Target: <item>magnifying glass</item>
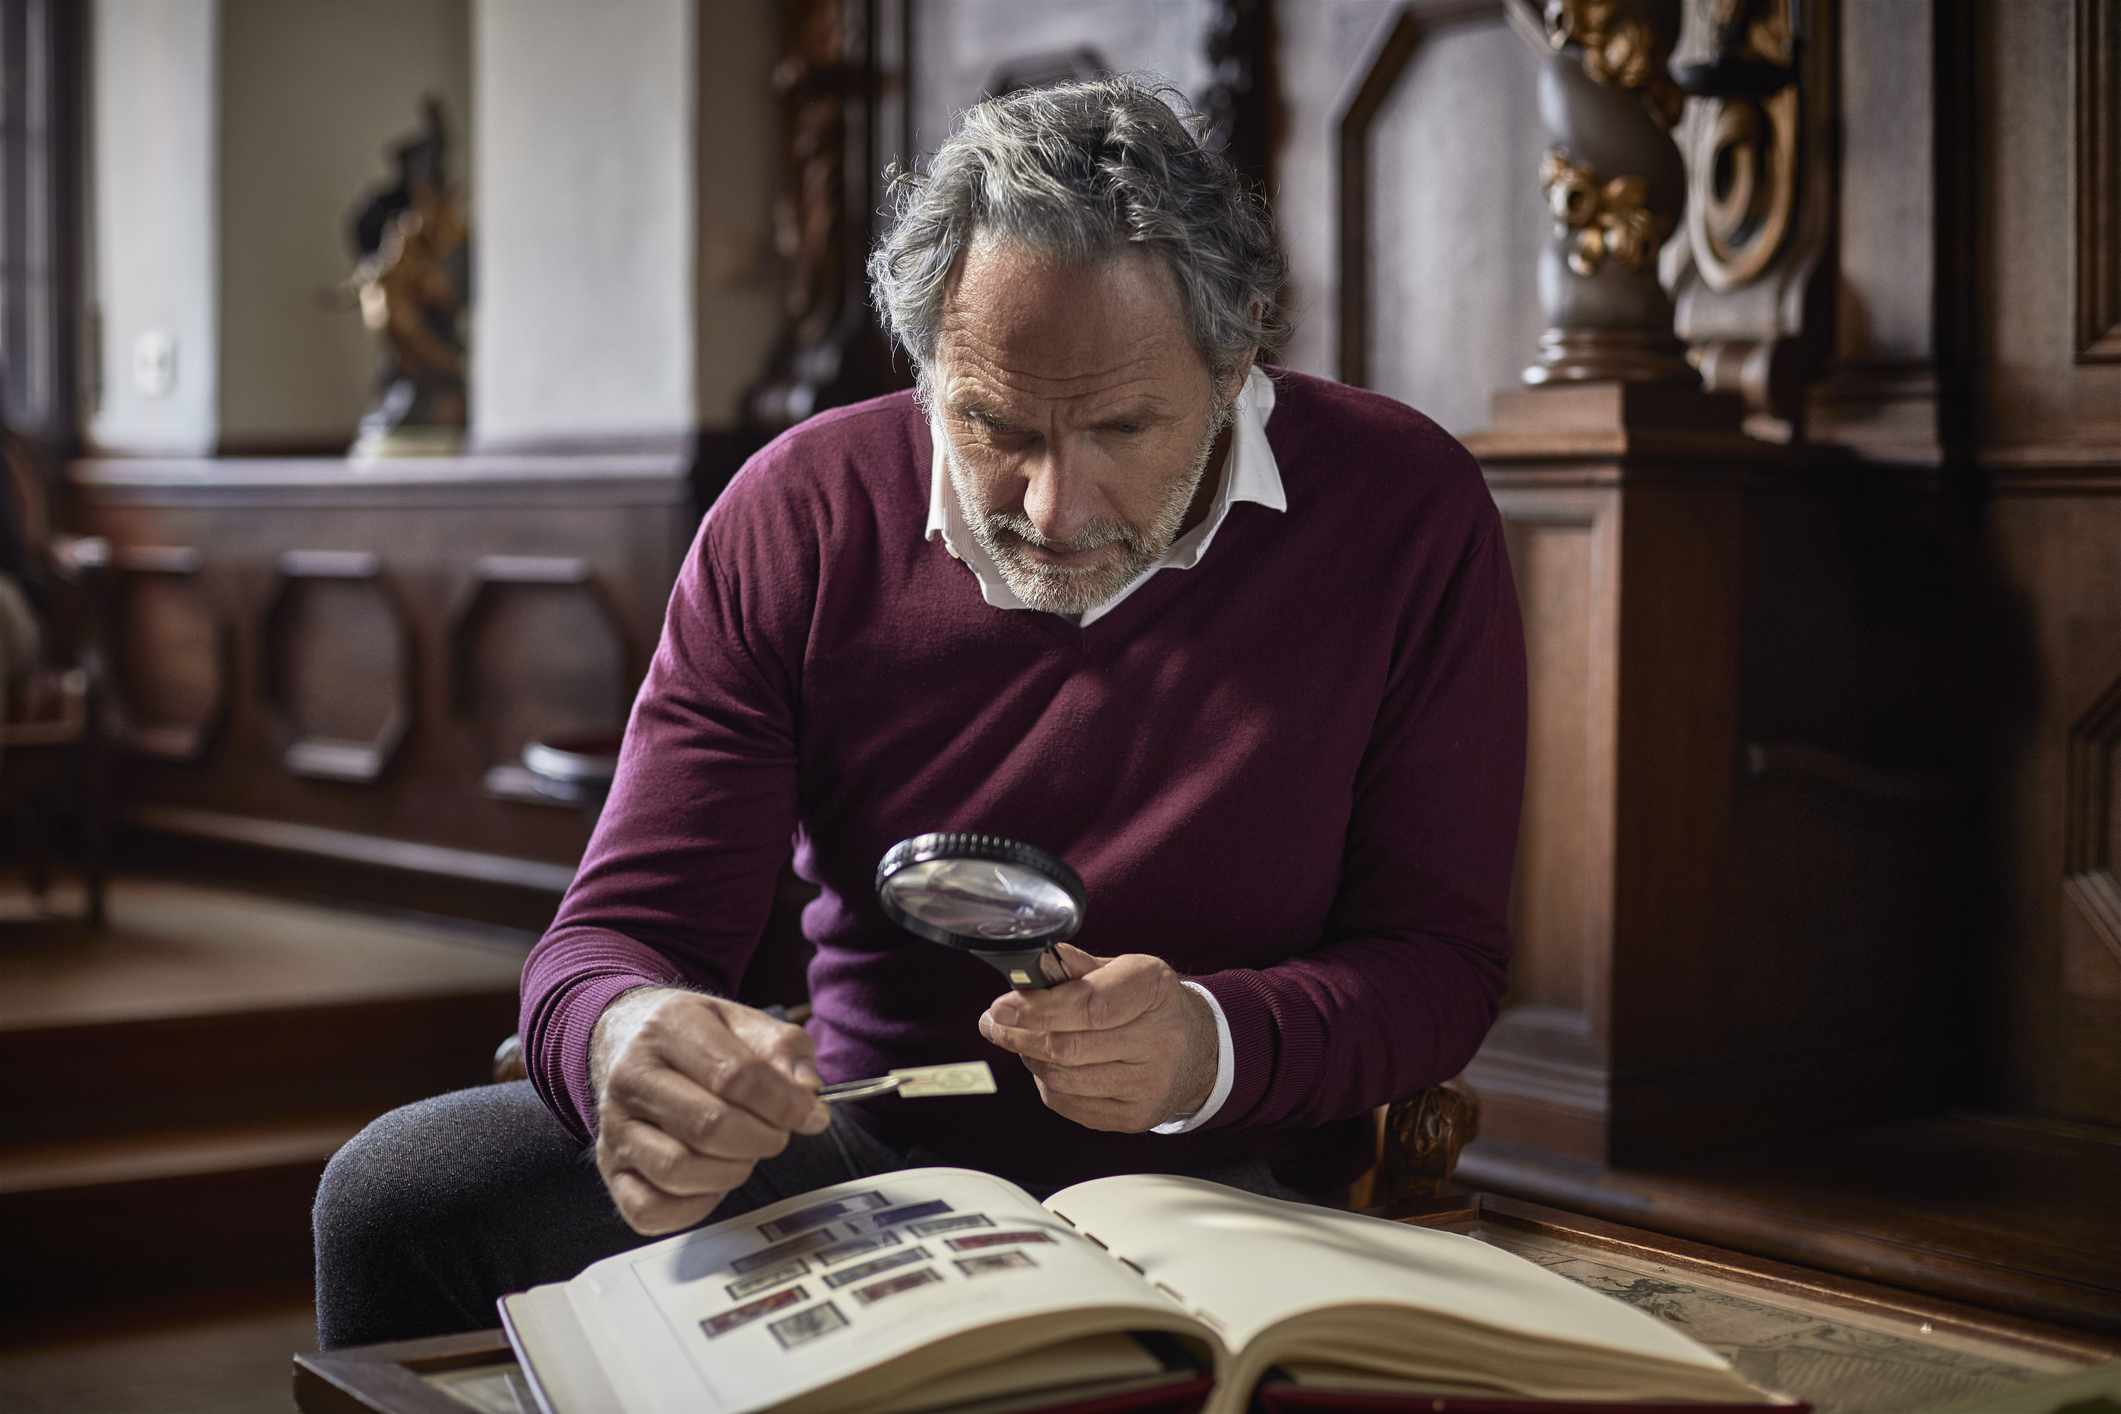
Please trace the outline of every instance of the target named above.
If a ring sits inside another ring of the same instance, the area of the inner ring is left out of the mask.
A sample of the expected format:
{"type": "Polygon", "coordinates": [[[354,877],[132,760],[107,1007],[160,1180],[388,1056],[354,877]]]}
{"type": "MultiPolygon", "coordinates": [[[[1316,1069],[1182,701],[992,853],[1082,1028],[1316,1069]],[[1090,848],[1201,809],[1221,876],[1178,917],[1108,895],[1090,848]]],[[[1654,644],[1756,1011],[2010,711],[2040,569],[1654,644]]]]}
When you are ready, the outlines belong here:
{"type": "Polygon", "coordinates": [[[1080,878],[1062,859],[1030,845],[1004,837],[970,832],[936,832],[905,839],[884,853],[877,870],[875,889],[884,913],[907,931],[987,961],[1018,990],[1041,990],[1069,979],[1055,946],[1076,934],[1086,912],[1086,892],[1080,878]]]}

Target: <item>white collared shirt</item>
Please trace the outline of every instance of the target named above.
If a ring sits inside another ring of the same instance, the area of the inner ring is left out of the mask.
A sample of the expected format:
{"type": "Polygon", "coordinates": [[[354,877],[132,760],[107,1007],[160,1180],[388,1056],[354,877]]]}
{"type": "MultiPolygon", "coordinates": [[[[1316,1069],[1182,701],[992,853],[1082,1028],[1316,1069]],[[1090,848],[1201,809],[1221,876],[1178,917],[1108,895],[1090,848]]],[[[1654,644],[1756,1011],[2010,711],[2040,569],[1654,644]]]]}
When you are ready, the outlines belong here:
{"type": "MultiPolygon", "coordinates": [[[[1201,562],[1233,505],[1244,500],[1286,513],[1287,505],[1278,465],[1266,435],[1266,424],[1276,402],[1272,381],[1255,365],[1234,405],[1229,452],[1216,493],[1203,521],[1174,542],[1164,555],[1110,598],[1079,616],[1084,628],[1111,611],[1161,570],[1187,570],[1201,562]]],[[[950,481],[946,436],[938,414],[931,413],[931,493],[926,535],[931,542],[940,539],[949,553],[972,569],[986,603],[1000,609],[1029,611],[972,535],[950,481]]],[[[1193,981],[1183,983],[1206,1000],[1215,1021],[1218,1048],[1215,1081],[1206,1102],[1194,1114],[1156,1126],[1152,1133],[1181,1134],[1210,1122],[1226,1101],[1234,1081],[1233,1041],[1226,1016],[1211,992],[1193,981]]]]}

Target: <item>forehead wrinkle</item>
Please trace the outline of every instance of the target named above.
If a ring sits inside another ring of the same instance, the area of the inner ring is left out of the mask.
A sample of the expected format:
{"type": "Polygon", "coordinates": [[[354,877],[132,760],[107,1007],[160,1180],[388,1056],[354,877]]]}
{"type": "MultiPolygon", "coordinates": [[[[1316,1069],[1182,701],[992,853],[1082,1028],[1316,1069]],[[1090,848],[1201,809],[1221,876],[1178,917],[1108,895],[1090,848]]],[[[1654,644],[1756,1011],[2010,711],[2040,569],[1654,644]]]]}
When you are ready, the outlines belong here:
{"type": "Polygon", "coordinates": [[[951,361],[949,354],[959,351],[970,354],[988,369],[1007,377],[1052,385],[1057,387],[1127,376],[1133,371],[1156,362],[1162,341],[1152,334],[1130,345],[1130,356],[1108,367],[1079,373],[1051,375],[1014,367],[1009,363],[1010,352],[1006,345],[983,337],[973,328],[952,328],[946,320],[945,332],[948,337],[943,350],[946,367],[951,361]]]}
{"type": "Polygon", "coordinates": [[[942,369],[948,399],[955,404],[972,398],[1076,405],[1140,400],[1162,409],[1170,405],[1152,353],[1132,357],[1109,368],[1056,377],[1011,367],[998,356],[1004,352],[976,338],[967,339],[961,352],[970,357],[951,357],[952,349],[946,346],[942,369]]]}
{"type": "Polygon", "coordinates": [[[1031,410],[1039,406],[1062,409],[1073,419],[1108,415],[1116,410],[1139,409],[1142,413],[1159,415],[1167,412],[1172,404],[1151,387],[1143,387],[1135,379],[1115,386],[1095,388],[1065,395],[1030,394],[1005,382],[952,374],[943,400],[952,410],[1021,416],[1034,415],[1031,410]]]}

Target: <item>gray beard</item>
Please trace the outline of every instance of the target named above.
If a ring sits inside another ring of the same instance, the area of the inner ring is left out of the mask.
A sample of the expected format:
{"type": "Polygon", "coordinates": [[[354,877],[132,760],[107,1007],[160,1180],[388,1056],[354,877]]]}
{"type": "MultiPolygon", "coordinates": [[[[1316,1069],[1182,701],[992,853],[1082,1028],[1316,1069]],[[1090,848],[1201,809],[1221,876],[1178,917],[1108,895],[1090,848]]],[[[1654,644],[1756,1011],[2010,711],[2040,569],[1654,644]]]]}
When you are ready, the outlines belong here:
{"type": "Polygon", "coordinates": [[[1188,468],[1168,485],[1148,524],[1140,527],[1115,519],[1093,521],[1069,541],[1049,540],[1026,517],[1014,511],[979,511],[976,488],[947,438],[943,438],[952,487],[974,540],[987,555],[1010,590],[1030,609],[1077,617],[1115,597],[1170,549],[1205,475],[1218,438],[1232,420],[1231,403],[1217,402],[1188,468]],[[1022,552],[1025,545],[1063,552],[1079,552],[1118,544],[1123,553],[1103,565],[1072,569],[1038,563],[1022,552]]]}

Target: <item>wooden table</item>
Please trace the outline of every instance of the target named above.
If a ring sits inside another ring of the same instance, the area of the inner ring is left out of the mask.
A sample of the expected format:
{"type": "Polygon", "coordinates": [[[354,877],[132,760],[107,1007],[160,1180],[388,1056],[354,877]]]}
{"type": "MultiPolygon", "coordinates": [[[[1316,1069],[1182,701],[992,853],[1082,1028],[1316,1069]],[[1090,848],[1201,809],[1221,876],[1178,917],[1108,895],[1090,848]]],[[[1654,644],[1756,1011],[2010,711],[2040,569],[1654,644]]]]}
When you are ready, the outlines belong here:
{"type": "MultiPolygon", "coordinates": [[[[1471,1206],[1414,1220],[1474,1236],[1653,1314],[1728,1357],[1747,1378],[1811,1402],[1817,1414],[1890,1414],[1926,1410],[2121,1358],[2121,1343],[2002,1316],[1507,1199],[1481,1198],[1471,1206]]],[[[295,1401],[306,1414],[464,1414],[468,1408],[499,1414],[537,1414],[505,1337],[498,1330],[295,1357],[295,1401]]]]}

